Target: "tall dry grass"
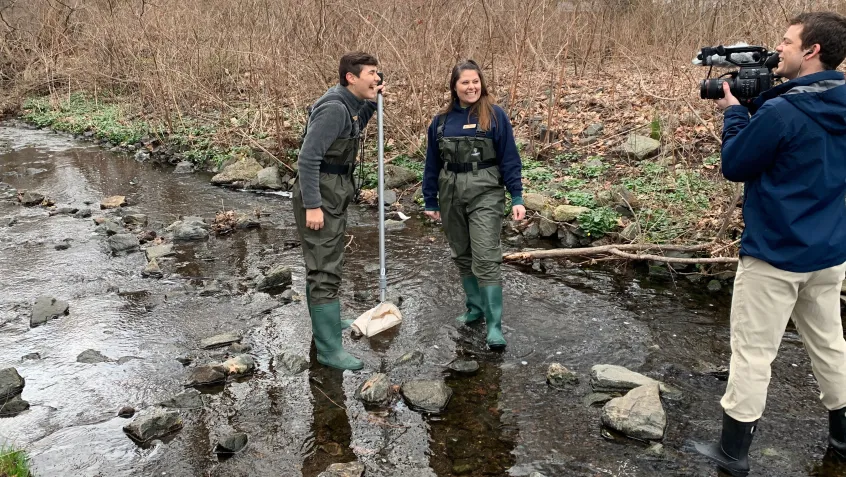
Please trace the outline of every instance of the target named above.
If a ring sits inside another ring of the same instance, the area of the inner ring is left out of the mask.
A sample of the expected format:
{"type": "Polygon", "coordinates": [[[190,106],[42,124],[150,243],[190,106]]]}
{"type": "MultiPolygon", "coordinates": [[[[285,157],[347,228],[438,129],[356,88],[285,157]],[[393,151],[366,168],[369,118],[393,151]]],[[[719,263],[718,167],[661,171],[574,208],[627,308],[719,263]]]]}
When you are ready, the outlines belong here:
{"type": "Polygon", "coordinates": [[[846,14],[846,2],[833,0],[470,0],[458,2],[447,0],[0,0],[0,82],[9,108],[25,95],[51,93],[58,99],[80,89],[97,96],[120,95],[169,128],[184,117],[211,110],[248,109],[253,112],[249,126],[283,137],[292,124],[303,120],[303,107],[337,81],[337,61],[342,52],[359,49],[377,53],[389,82],[386,113],[388,134],[411,151],[420,146],[426,125],[447,96],[446,83],[451,66],[461,57],[472,57],[484,66],[491,84],[519,127],[539,114],[552,130],[566,122],[565,97],[574,81],[592,81],[615,88],[642,90],[656,110],[677,110],[697,100],[698,81],[706,72],[689,64],[700,46],[741,41],[774,47],[782,35],[788,18],[805,10],[834,10],[846,14]]]}

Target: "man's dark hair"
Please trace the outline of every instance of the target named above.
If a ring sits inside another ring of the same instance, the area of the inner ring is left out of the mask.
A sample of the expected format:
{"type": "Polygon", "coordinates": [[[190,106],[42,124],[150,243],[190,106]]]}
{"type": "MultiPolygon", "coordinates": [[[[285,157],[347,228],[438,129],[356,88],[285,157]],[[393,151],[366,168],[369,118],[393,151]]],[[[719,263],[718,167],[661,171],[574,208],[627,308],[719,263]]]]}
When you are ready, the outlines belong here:
{"type": "Polygon", "coordinates": [[[376,57],[366,52],[358,51],[345,54],[340,60],[339,69],[339,81],[342,86],[348,86],[348,83],[346,79],[346,73],[353,73],[357,78],[360,74],[363,66],[378,66],[378,61],[376,57]]]}
{"type": "Polygon", "coordinates": [[[801,14],[790,20],[789,25],[799,25],[803,27],[800,36],[803,48],[808,48],[816,44],[820,44],[820,59],[824,67],[829,70],[834,70],[841,64],[846,56],[846,17],[833,12],[811,12],[801,14]]]}

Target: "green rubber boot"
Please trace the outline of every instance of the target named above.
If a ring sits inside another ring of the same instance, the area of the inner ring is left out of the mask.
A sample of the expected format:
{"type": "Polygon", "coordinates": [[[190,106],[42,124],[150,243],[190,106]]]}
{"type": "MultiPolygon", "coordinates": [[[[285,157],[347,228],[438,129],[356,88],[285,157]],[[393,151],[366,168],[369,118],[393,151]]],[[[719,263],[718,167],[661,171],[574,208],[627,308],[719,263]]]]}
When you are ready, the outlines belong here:
{"type": "Polygon", "coordinates": [[[342,345],[340,310],[340,301],[334,301],[326,304],[310,307],[313,335],[317,352],[317,361],[324,365],[339,369],[358,370],[363,368],[363,363],[359,360],[345,351],[342,345]]]}
{"type": "Polygon", "coordinates": [[[476,277],[472,275],[466,277],[462,277],[462,286],[465,292],[466,298],[465,303],[466,307],[466,311],[455,319],[461,324],[468,324],[476,321],[484,316],[482,304],[482,298],[480,294],[478,282],[476,277]]]}
{"type": "Polygon", "coordinates": [[[494,349],[503,349],[506,345],[506,341],[503,336],[501,327],[502,321],[502,285],[491,285],[480,288],[487,328],[487,334],[486,341],[489,348],[494,349]]]}
{"type": "MultiPolygon", "coordinates": [[[[347,329],[351,326],[354,321],[353,319],[345,319],[341,318],[341,330],[347,329]]],[[[305,290],[307,305],[309,313],[311,317],[311,307],[310,292],[307,284],[305,290]]]]}

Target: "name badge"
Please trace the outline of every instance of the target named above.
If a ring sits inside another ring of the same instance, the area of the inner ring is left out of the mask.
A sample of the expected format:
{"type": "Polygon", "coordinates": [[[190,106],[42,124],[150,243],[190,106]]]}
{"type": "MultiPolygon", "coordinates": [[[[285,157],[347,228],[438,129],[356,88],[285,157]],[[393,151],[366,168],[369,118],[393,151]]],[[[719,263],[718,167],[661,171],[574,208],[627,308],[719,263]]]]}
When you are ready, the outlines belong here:
{"type": "Polygon", "coordinates": [[[477,124],[467,124],[463,126],[463,129],[475,129],[477,126],[477,124]]]}

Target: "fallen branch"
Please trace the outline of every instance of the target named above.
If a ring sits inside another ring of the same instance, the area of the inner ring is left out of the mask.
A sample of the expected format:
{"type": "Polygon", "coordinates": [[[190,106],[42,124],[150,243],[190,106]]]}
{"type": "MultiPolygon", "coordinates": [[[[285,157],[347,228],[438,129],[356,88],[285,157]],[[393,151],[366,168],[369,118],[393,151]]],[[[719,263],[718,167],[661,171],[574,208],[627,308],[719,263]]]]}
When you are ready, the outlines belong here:
{"type": "Polygon", "coordinates": [[[608,251],[616,256],[633,260],[649,260],[660,261],[666,263],[693,264],[712,263],[735,263],[739,260],[735,257],[723,257],[701,258],[682,258],[645,254],[632,254],[623,252],[617,249],[612,249],[608,251]]]}
{"type": "MultiPolygon", "coordinates": [[[[581,257],[606,253],[612,253],[612,250],[621,251],[648,251],[650,250],[669,251],[693,252],[706,250],[714,244],[712,243],[698,245],[686,246],[651,244],[616,244],[582,248],[565,248],[542,250],[526,251],[503,255],[503,260],[508,261],[514,261],[545,258],[572,257],[581,257]]],[[[661,257],[660,260],[667,262],[670,257],[661,257]]]]}

